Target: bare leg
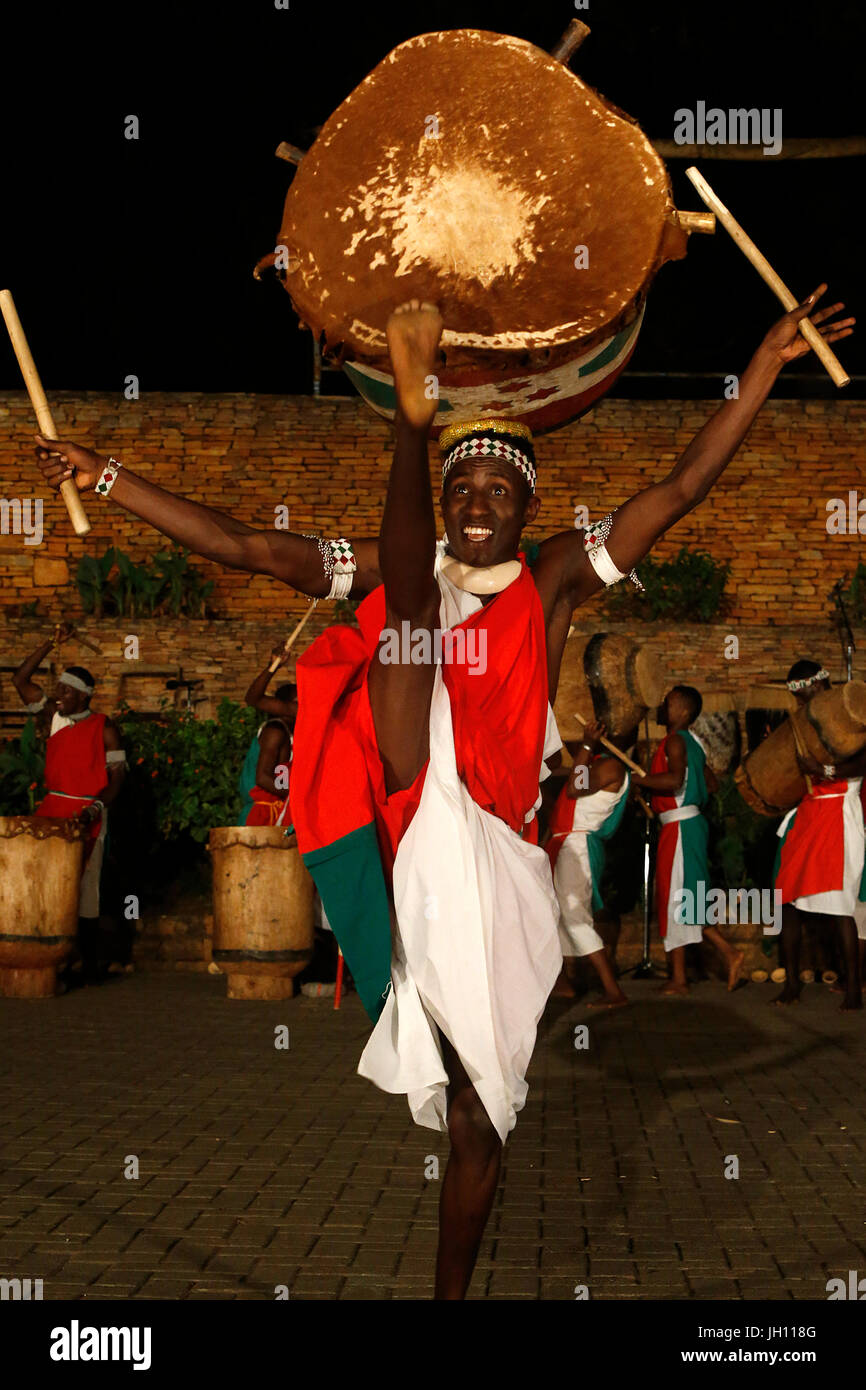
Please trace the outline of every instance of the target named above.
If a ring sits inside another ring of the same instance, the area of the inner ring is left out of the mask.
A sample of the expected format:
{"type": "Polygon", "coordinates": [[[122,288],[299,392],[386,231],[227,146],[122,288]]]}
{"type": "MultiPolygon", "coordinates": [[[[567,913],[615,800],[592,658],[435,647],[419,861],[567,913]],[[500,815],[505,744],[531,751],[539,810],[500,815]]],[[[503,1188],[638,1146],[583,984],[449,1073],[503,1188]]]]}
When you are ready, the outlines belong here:
{"type": "Polygon", "coordinates": [[[601,950],[591,953],[588,957],[598,975],[604,991],[604,999],[590,1002],[588,1007],[609,1009],[626,1006],[629,1001],[616,980],[606,949],[601,950]]]}
{"type": "Polygon", "coordinates": [[[783,958],[786,971],[786,980],[783,991],[770,1002],[775,1005],[785,1005],[799,1003],[801,986],[799,975],[800,951],[802,928],[800,911],[791,903],[783,905],[781,941],[783,958]]]}
{"type": "Polygon", "coordinates": [[[689,990],[686,973],[685,956],[685,946],[680,946],[669,951],[668,955],[671,965],[671,977],[661,989],[662,995],[675,996],[684,996],[688,994],[689,990]]]}
{"type": "Polygon", "coordinates": [[[440,1196],[440,1225],[434,1298],[441,1300],[461,1300],[466,1295],[494,1198],[501,1166],[502,1144],[454,1049],[445,1037],[440,1034],[444,1062],[449,1077],[447,1118],[451,1149],[440,1196]]]}
{"type": "Polygon", "coordinates": [[[576,991],[574,987],[575,973],[575,957],[564,957],[563,966],[551,992],[551,997],[575,999],[576,991]]]}
{"type": "Polygon", "coordinates": [[[846,973],[844,998],[840,1007],[841,1011],[859,1010],[863,1008],[859,955],[859,946],[856,925],[852,916],[837,918],[840,932],[846,973]]]}
{"type": "MultiPolygon", "coordinates": [[[[432,633],[438,624],[439,590],[433,574],[436,532],[430,480],[427,428],[436,408],[436,401],[424,398],[424,382],[435,368],[442,325],[437,309],[414,302],[391,315],[387,328],[398,401],[395,448],[381,530],[380,563],[386,598],[386,627],[400,634],[402,622],[408,622],[411,633],[426,629],[432,633]]],[[[387,793],[410,786],[429,756],[429,711],[436,664],[384,663],[380,656],[370,667],[368,686],[379,752],[383,762],[387,793]]]]}
{"type": "Polygon", "coordinates": [[[713,926],[704,926],[703,931],[704,937],[712,943],[724,959],[728,973],[727,988],[729,992],[735,989],[738,982],[742,975],[742,968],[745,957],[743,951],[731,945],[717,928],[713,926]]]}

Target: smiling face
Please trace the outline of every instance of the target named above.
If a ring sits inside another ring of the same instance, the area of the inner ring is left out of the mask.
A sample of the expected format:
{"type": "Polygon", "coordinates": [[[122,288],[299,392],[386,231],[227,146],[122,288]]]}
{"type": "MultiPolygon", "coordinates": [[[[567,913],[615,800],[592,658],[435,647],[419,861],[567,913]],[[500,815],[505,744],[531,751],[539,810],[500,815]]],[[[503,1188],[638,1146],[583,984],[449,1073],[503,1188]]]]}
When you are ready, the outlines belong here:
{"type": "Polygon", "coordinates": [[[459,560],[476,567],[487,567],[516,558],[522,529],[534,521],[541,503],[519,471],[512,464],[492,459],[466,459],[458,462],[449,470],[440,500],[440,507],[449,541],[449,552],[459,560]]]}
{"type": "Polygon", "coordinates": [[[81,712],[88,707],[89,697],[82,692],[68,685],[62,681],[58,681],[55,699],[57,711],[65,718],[81,712]]]}

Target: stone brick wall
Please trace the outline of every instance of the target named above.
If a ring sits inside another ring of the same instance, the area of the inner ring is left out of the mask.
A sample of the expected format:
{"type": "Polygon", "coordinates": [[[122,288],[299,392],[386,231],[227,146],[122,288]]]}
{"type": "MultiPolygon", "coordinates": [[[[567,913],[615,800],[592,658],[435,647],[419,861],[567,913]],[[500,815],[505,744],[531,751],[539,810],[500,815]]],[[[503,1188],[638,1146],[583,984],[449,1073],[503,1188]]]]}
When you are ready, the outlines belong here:
{"type": "MultiPolygon", "coordinates": [[[[220,508],[257,527],[272,527],[277,504],[288,505],[291,529],[375,534],[381,513],[390,454],[389,427],[355,399],[203,394],[151,394],[134,403],[107,394],[58,392],[51,399],[59,432],[115,454],[154,482],[220,508]]],[[[862,534],[828,535],[826,502],[855,490],[866,496],[866,402],[838,399],[816,402],[773,400],[765,406],[742,450],[706,503],[669,533],[655,553],[663,559],[685,544],[731,561],[730,624],[790,626],[826,623],[831,583],[855,566],[864,551],[862,534]]],[[[585,505],[593,518],[662,476],[718,404],[714,402],[604,400],[589,419],[542,438],[538,444],[543,512],[534,530],[538,536],[573,525],[575,506],[585,505]]],[[[0,535],[0,610],[39,599],[50,615],[78,607],[73,572],[84,547],[96,554],[114,543],[138,560],[166,543],[163,538],[120,509],[93,496],[86,501],[94,529],[84,544],[75,538],[57,499],[40,486],[31,453],[33,423],[27,398],[20,392],[0,395],[0,499],[44,497],[46,533],[41,545],[25,545],[21,535],[0,535]]],[[[224,570],[202,561],[201,566],[216,582],[212,606],[221,617],[259,622],[266,613],[278,632],[303,611],[304,600],[275,581],[224,570]]],[[[598,599],[581,614],[598,627],[598,599]]]]}

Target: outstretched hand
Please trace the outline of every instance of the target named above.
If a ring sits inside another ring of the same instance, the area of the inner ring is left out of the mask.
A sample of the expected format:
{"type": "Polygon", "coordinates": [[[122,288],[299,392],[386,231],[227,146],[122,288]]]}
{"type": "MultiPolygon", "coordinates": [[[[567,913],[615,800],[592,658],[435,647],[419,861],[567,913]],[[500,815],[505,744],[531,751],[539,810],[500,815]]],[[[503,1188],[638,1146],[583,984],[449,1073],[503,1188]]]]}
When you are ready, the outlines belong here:
{"type": "Polygon", "coordinates": [[[98,455],[93,451],[69,441],[51,440],[37,434],[35,438],[39,446],[36,451],[37,462],[48,485],[57,491],[65,480],[72,478],[77,489],[82,492],[93,488],[107,460],[98,455]]]}
{"type": "Polygon", "coordinates": [[[808,317],[826,341],[832,343],[851,334],[856,321],[854,317],[828,322],[845,308],[844,303],[839,302],[813,313],[815,305],[827,290],[827,285],[822,283],[808,298],[781,318],[770,330],[764,339],[763,346],[777,357],[783,365],[805,355],[812,349],[797,327],[801,321],[808,317]]]}

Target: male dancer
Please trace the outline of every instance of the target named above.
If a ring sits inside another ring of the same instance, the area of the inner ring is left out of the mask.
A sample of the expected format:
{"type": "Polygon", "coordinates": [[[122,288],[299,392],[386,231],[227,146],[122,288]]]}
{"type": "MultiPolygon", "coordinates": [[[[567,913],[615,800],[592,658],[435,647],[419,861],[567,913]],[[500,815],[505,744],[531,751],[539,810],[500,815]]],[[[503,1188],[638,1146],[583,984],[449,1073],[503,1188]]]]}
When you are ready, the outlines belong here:
{"type": "Polygon", "coordinates": [[[265,692],[272,676],[271,663],[285,654],[285,643],[271,649],[271,662],[251,683],[245,695],[245,703],[270,716],[258,729],[251,741],[239,779],[239,789],[241,797],[241,824],[272,826],[282,821],[288,797],[289,770],[292,759],[293,733],[297,712],[297,690],[294,683],[284,683],[269,697],[265,692]]]}
{"type": "MultiPolygon", "coordinates": [[[[235,568],[272,575],[312,596],[345,597],[354,577],[355,595],[385,587],[355,614],[367,654],[340,677],[331,664],[335,628],[323,634],[298,663],[299,711],[292,813],[303,849],[363,999],[364,959],[353,965],[347,947],[353,922],[338,894],[328,902],[328,864],[337,861],[343,882],[352,863],[364,877],[371,835],[393,880],[395,930],[389,983],[387,943],[383,981],[378,959],[368,965],[370,1009],[376,1012],[376,988],[389,994],[360,1067],[387,1089],[410,1092],[417,1119],[448,1130],[453,1147],[441,1190],[437,1295],[464,1297],[494,1197],[505,1137],[526,1097],[525,1073],[544,1001],[560,967],[555,904],[546,856],[517,833],[537,799],[548,699],[554,693],[572,611],[604,586],[622,578],[667,530],[702,501],[738,449],[783,365],[809,352],[796,325],[814,310],[824,285],[770,329],[741,377],[738,399],[726,401],[688,446],[667,477],[628,501],[586,540],[573,528],[544,542],[532,574],[516,558],[521,531],[538,516],[534,460],[525,429],[481,424],[446,452],[441,507],[449,541],[437,544],[426,435],[437,403],[430,398],[442,325],[437,309],[413,302],[391,316],[388,337],[398,401],[395,450],[380,536],[354,544],[256,530],[214,510],[166,492],[122,466],[75,444],[37,438],[43,474],[54,487],[73,476],[79,490],[96,489],[198,554],[235,568]],[[459,664],[423,661],[438,632],[473,625],[494,639],[487,644],[498,678],[493,682],[459,664]],[[341,799],[323,795],[316,776],[335,766],[339,781],[365,791],[364,822],[341,799]],[[304,693],[318,681],[336,700],[324,725],[304,693]],[[394,662],[392,641],[379,645],[384,630],[410,633],[412,653],[394,662]],[[423,849],[423,834],[436,840],[436,862],[422,855],[416,876],[411,849],[423,849]],[[403,1039],[425,1044],[417,1052],[400,1045],[403,1039]],[[394,869],[395,848],[404,849],[398,873],[394,869]],[[477,1047],[484,1069],[468,1054],[477,1047]],[[323,749],[340,758],[319,760],[323,749]]],[[[813,315],[829,342],[849,334],[852,319],[827,323],[843,305],[813,315]]],[[[381,884],[371,876],[367,898],[382,903],[381,884]]]]}
{"type": "MultiPolygon", "coordinates": [[[[552,864],[554,885],[560,909],[559,934],[564,960],[587,957],[598,975],[604,991],[603,999],[590,1003],[589,1007],[618,1008],[629,1001],[617,982],[604,943],[593,925],[593,908],[600,911],[604,906],[599,887],[604,865],[604,843],[616,832],[625,810],[631,775],[616,757],[598,753],[599,741],[606,731],[603,722],[591,721],[575,754],[574,765],[554,807],[550,822],[550,836],[545,848],[552,864]]],[[[553,991],[566,997],[575,997],[566,965],[553,991]]]]}
{"type": "Polygon", "coordinates": [[[34,813],[39,816],[75,819],[88,829],[79,905],[79,937],[85,981],[96,983],[101,970],[99,941],[100,883],[107,824],[106,811],[120,792],[126,769],[126,755],[122,748],[119,728],[107,715],[90,710],[90,703],[96,683],[88,670],[74,665],[61,672],[52,702],[32,677],[54,644],[52,639],[42,644],[17,668],[12,680],[25,706],[35,715],[54,706],[46,747],[45,780],[47,792],[34,813]]]}
{"type": "Polygon", "coordinates": [[[640,781],[641,790],[653,791],[652,808],[659,815],[660,827],[656,861],[656,875],[659,930],[671,962],[671,977],[661,991],[668,996],[687,996],[689,989],[686,973],[685,947],[708,939],[723,957],[728,973],[728,991],[734,990],[741,974],[745,954],[731,946],[716,927],[698,922],[698,903],[705,900],[710,887],[707,850],[708,826],[701,810],[718,783],[707,765],[704,749],[689,728],[701,713],[702,697],[694,687],[677,684],[666,696],[663,707],[663,721],[667,732],[655,754],[649,774],[640,781]]]}
{"type": "MultiPolygon", "coordinates": [[[[783,819],[777,832],[780,840],[776,863],[775,886],[782,895],[782,943],[786,976],[785,988],[772,1002],[781,1006],[799,1002],[801,986],[799,975],[800,942],[806,914],[828,917],[840,934],[845,965],[845,989],[841,1011],[862,1009],[858,932],[854,917],[864,866],[864,838],[863,809],[860,796],[862,778],[866,775],[866,751],[834,766],[823,766],[810,756],[797,756],[802,771],[809,776],[813,786],[796,808],[783,819]]],[[[797,661],[788,672],[787,686],[802,709],[818,694],[831,688],[828,671],[813,660],[797,661]]]]}

